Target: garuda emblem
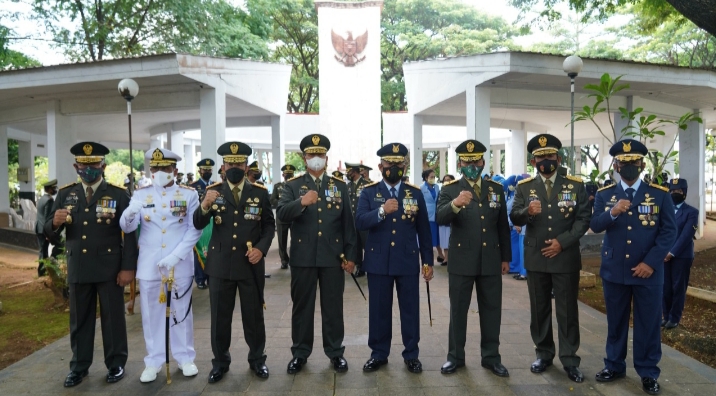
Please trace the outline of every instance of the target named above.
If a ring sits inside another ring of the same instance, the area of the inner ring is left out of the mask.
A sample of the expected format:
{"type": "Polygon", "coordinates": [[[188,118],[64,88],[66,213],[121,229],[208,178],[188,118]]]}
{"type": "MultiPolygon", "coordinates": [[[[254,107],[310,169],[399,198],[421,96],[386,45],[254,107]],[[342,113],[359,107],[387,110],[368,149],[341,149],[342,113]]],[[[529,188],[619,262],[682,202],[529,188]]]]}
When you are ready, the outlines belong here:
{"type": "Polygon", "coordinates": [[[351,32],[349,30],[345,39],[341,36],[337,34],[332,30],[332,43],[337,55],[334,55],[335,59],[347,67],[352,67],[366,59],[365,56],[360,57],[364,50],[367,44],[368,32],[366,32],[354,39],[351,32]]]}

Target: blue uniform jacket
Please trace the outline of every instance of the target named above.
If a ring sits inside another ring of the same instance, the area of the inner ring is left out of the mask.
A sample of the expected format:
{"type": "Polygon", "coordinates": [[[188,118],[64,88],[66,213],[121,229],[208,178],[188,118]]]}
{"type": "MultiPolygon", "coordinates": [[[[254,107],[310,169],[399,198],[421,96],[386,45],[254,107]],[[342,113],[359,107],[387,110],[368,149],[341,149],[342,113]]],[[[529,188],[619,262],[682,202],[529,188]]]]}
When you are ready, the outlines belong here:
{"type": "Polygon", "coordinates": [[[420,272],[422,263],[432,266],[434,258],[431,235],[426,204],[422,192],[418,187],[402,183],[398,195],[398,209],[395,213],[387,214],[382,221],[378,214],[379,209],[391,196],[390,192],[383,181],[364,186],[360,196],[356,213],[356,228],[360,231],[368,231],[368,235],[365,245],[363,268],[367,273],[396,276],[403,275],[412,275],[420,272]],[[418,207],[417,214],[407,216],[405,209],[406,200],[414,200],[418,207]],[[418,251],[423,261],[419,261],[418,251]]]}
{"type": "Polygon", "coordinates": [[[698,226],[699,213],[697,209],[684,202],[678,210],[677,208],[675,216],[678,234],[675,242],[669,252],[676,258],[694,259],[694,244],[693,239],[698,226]]]}
{"type": "Polygon", "coordinates": [[[627,195],[620,183],[599,190],[595,198],[594,213],[589,226],[596,234],[606,230],[601,253],[602,260],[600,274],[601,278],[610,282],[627,285],[663,285],[664,273],[664,259],[676,240],[677,233],[673,203],[669,194],[661,188],[642,182],[634,196],[629,210],[612,220],[609,210],[621,199],[627,199],[627,195]],[[634,277],[631,269],[643,261],[654,270],[653,276],[646,278],[634,277]],[[651,203],[650,207],[658,207],[658,213],[653,214],[651,219],[641,220],[640,206],[642,211],[646,203],[651,203]]]}
{"type": "Polygon", "coordinates": [[[426,202],[429,221],[434,222],[437,209],[437,201],[440,191],[440,187],[436,184],[434,187],[436,193],[435,198],[433,198],[426,183],[423,183],[420,187],[420,189],[426,202]]]}

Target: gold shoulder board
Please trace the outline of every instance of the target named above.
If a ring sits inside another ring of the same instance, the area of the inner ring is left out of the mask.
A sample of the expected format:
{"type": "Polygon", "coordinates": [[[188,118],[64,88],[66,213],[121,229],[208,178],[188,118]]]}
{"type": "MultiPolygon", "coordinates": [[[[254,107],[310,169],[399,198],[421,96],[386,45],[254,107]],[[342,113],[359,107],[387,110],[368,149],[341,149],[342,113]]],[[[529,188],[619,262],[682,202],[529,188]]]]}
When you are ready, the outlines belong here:
{"type": "Polygon", "coordinates": [[[519,181],[518,184],[519,185],[529,182],[535,179],[535,177],[529,177],[531,178],[524,179],[519,181]]]}
{"type": "Polygon", "coordinates": [[[223,182],[217,182],[215,183],[214,183],[206,187],[206,189],[213,188],[213,187],[217,187],[223,184],[223,182]]]}
{"type": "Polygon", "coordinates": [[[294,176],[294,177],[287,180],[286,181],[287,184],[289,182],[295,180],[302,177],[304,175],[297,175],[299,176],[294,176]]]}
{"type": "Polygon", "coordinates": [[[181,188],[183,188],[191,190],[195,191],[194,190],[196,189],[190,186],[184,185],[179,184],[181,185],[178,186],[181,188]]]}
{"type": "Polygon", "coordinates": [[[258,183],[252,183],[252,186],[257,187],[262,189],[267,190],[267,186],[266,188],[265,186],[258,183]]]}
{"type": "Polygon", "coordinates": [[[73,182],[75,183],[70,183],[59,188],[60,190],[70,187],[74,186],[78,184],[78,182],[73,182]]]}
{"type": "Polygon", "coordinates": [[[443,184],[443,187],[453,184],[459,181],[458,179],[454,180],[453,180],[443,184]]]}
{"type": "Polygon", "coordinates": [[[615,187],[616,187],[616,184],[610,184],[612,185],[605,186],[598,189],[597,191],[600,191],[615,187]]]}
{"type": "Polygon", "coordinates": [[[571,181],[583,183],[584,182],[582,178],[575,176],[571,175],[567,175],[564,177],[571,181]]]}
{"type": "Polygon", "coordinates": [[[369,184],[365,184],[361,187],[364,188],[371,187],[376,185],[380,182],[376,181],[375,182],[367,183],[369,184]]]}
{"type": "Polygon", "coordinates": [[[668,188],[657,184],[651,183],[650,182],[650,186],[651,186],[655,188],[659,189],[666,192],[669,192],[669,190],[668,188]]]}
{"type": "Polygon", "coordinates": [[[412,187],[417,190],[421,190],[419,189],[421,188],[413,184],[409,183],[405,182],[407,183],[403,183],[405,184],[411,187],[412,187]]]}
{"type": "Polygon", "coordinates": [[[333,179],[339,181],[343,183],[345,183],[345,181],[343,179],[335,177],[336,176],[329,176],[333,179]]]}

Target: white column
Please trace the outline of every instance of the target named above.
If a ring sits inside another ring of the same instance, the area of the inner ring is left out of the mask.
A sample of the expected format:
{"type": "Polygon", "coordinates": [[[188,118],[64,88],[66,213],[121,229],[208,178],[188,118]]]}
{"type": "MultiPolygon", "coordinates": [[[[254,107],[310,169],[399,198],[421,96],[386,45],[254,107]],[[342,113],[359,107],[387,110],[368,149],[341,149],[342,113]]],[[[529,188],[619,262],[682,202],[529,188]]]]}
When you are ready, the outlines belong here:
{"type": "Polygon", "coordinates": [[[445,174],[449,173],[448,159],[449,155],[448,153],[449,149],[441,149],[440,154],[440,166],[441,174],[439,177],[441,181],[442,179],[443,178],[445,174]]]}
{"type": "Polygon", "coordinates": [[[417,184],[421,181],[422,165],[422,155],[423,151],[422,147],[423,143],[422,141],[423,133],[423,121],[422,116],[417,115],[413,115],[413,134],[411,143],[410,160],[410,183],[417,184]]]}
{"type": "Polygon", "coordinates": [[[278,116],[271,116],[271,123],[272,143],[271,154],[271,178],[270,182],[274,184],[280,181],[281,168],[285,163],[285,132],[283,127],[284,117],[278,116]]]}
{"type": "Polygon", "coordinates": [[[448,173],[452,175],[457,179],[460,177],[457,173],[457,155],[455,149],[459,143],[455,144],[450,143],[448,150],[448,162],[447,167],[448,173]]]}
{"type": "Polygon", "coordinates": [[[497,149],[493,149],[492,152],[493,152],[492,161],[493,159],[492,168],[493,175],[495,175],[502,174],[501,167],[501,160],[502,154],[501,150],[497,149]]]}
{"type": "MultiPolygon", "coordinates": [[[[168,143],[168,149],[173,152],[183,157],[184,155],[184,142],[183,131],[175,131],[172,129],[167,133],[168,143]]],[[[187,173],[182,171],[185,163],[183,159],[177,162],[177,169],[183,173],[187,173]]],[[[169,128],[172,128],[171,124],[169,128]]]]}
{"type": "MultiPolygon", "coordinates": [[[[699,210],[699,218],[697,236],[700,239],[703,235],[703,227],[705,215],[705,179],[704,175],[705,169],[705,155],[706,147],[705,130],[704,125],[696,122],[691,122],[685,131],[681,131],[679,138],[679,150],[680,178],[686,179],[689,185],[686,202],[699,210]]],[[[700,110],[693,110],[698,114],[700,110]]]]}
{"type": "Polygon", "coordinates": [[[599,145],[599,159],[600,169],[599,167],[600,174],[605,171],[609,168],[612,162],[612,158],[609,152],[611,146],[610,142],[606,139],[602,137],[601,142],[599,145]]]}
{"type": "Polygon", "coordinates": [[[74,157],[70,152],[71,147],[76,143],[76,136],[74,131],[71,127],[69,119],[61,114],[59,110],[59,101],[48,102],[46,122],[47,120],[47,146],[49,170],[48,179],[57,179],[60,187],[66,184],[71,183],[77,180],[77,176],[73,167],[74,161],[74,157]]]}
{"type": "Polygon", "coordinates": [[[213,158],[219,166],[223,163],[220,157],[216,152],[219,146],[226,141],[226,100],[225,87],[222,83],[213,88],[207,87],[200,90],[200,112],[201,140],[202,154],[204,158],[213,158]]]}
{"type": "Polygon", "coordinates": [[[506,144],[505,155],[505,177],[526,173],[526,133],[524,123],[521,124],[521,129],[517,130],[511,130],[511,136],[509,140],[506,144]]]}
{"type": "Polygon", "coordinates": [[[192,173],[196,174],[195,175],[195,179],[196,181],[198,176],[196,173],[195,165],[198,161],[194,157],[192,149],[193,145],[190,140],[190,142],[185,142],[183,149],[183,153],[179,154],[182,155],[184,159],[184,174],[192,173]]]}
{"type": "Polygon", "coordinates": [[[0,212],[6,212],[10,209],[9,190],[9,174],[8,135],[7,126],[0,126],[0,212]]]}
{"type": "Polygon", "coordinates": [[[582,173],[581,146],[576,145],[574,146],[575,154],[575,175],[583,174],[582,173]]]}
{"type": "MultiPolygon", "coordinates": [[[[488,151],[490,150],[490,88],[471,87],[466,90],[466,120],[467,134],[466,139],[476,139],[485,145],[488,151]]],[[[485,168],[489,169],[489,159],[486,154],[485,159],[486,159],[485,168]]]]}
{"type": "Polygon", "coordinates": [[[35,192],[34,159],[31,152],[31,141],[18,141],[18,160],[20,168],[27,168],[29,178],[27,182],[19,182],[20,192],[35,192]]]}

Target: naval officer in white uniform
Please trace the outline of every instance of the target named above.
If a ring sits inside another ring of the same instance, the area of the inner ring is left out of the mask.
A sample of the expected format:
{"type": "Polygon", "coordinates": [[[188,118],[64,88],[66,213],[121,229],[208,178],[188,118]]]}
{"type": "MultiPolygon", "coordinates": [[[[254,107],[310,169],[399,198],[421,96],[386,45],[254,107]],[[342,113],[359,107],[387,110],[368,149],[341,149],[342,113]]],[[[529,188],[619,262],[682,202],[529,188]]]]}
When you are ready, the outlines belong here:
{"type": "Polygon", "coordinates": [[[185,376],[195,376],[199,372],[194,362],[195,356],[193,330],[193,314],[190,306],[194,269],[192,249],[202,234],[193,225],[193,212],[199,207],[198,194],[190,187],[176,184],[176,162],[181,160],[180,156],[166,149],[158,148],[146,152],[145,159],[149,160],[152,182],[149,186],[136,190],[120,221],[120,226],[125,233],[133,232],[141,225],[138,243],[140,248],[136,277],[139,281],[142,321],[147,354],[144,360],[146,367],[140,378],[140,382],[151,382],[155,380],[165,361],[165,339],[166,303],[160,303],[160,294],[164,287],[161,281],[163,273],[167,277],[169,272],[174,267],[174,287],[165,297],[172,298],[170,318],[170,347],[172,355],[185,376]]]}

